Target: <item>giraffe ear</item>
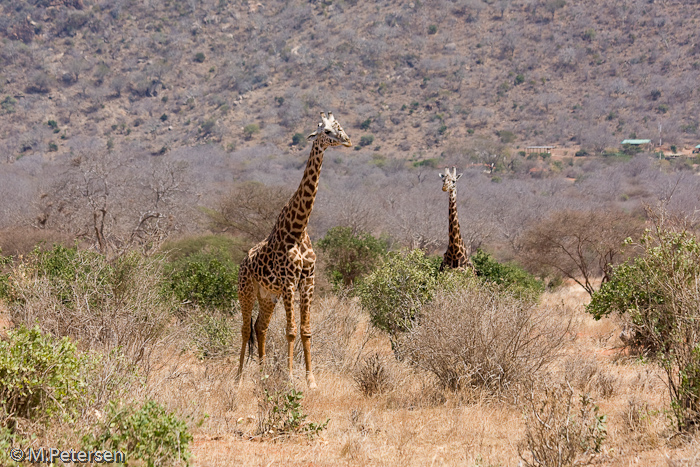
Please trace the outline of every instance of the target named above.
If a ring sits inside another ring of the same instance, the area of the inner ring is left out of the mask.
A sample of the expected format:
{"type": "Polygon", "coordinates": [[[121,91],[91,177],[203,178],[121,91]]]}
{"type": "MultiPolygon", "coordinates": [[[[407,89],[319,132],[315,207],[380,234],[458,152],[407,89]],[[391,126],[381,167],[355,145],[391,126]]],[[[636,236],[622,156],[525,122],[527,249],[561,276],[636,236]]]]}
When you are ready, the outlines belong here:
{"type": "Polygon", "coordinates": [[[443,179],[444,179],[445,174],[441,173],[439,173],[440,178],[443,179]]]}
{"type": "Polygon", "coordinates": [[[459,180],[463,174],[461,173],[457,175],[455,179],[455,181],[459,180]]]}
{"type": "Polygon", "coordinates": [[[312,133],[307,136],[307,140],[310,140],[317,136],[318,131],[316,131],[312,133]]]}

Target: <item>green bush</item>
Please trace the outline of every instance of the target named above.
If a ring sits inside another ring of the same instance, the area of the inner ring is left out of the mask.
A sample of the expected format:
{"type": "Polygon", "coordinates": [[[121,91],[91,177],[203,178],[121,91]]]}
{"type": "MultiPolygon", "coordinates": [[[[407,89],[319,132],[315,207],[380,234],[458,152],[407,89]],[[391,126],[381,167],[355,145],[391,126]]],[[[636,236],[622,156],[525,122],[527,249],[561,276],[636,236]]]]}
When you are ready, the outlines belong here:
{"type": "Polygon", "coordinates": [[[700,332],[700,242],[696,236],[684,230],[677,231],[666,227],[662,216],[656,218],[655,230],[647,231],[638,245],[643,250],[640,256],[615,268],[610,281],[602,285],[601,289],[593,295],[587,309],[597,320],[614,312],[625,316],[631,321],[632,331],[630,343],[645,350],[658,361],[665,371],[673,409],[679,429],[685,430],[700,424],[700,346],[698,339],[700,332]]]}
{"type": "Polygon", "coordinates": [[[11,429],[15,426],[17,417],[29,420],[48,419],[56,415],[66,420],[71,420],[77,413],[77,407],[86,395],[87,391],[84,374],[94,366],[94,361],[87,356],[78,354],[76,347],[67,337],[58,340],[49,335],[43,335],[38,327],[31,329],[22,326],[9,332],[6,339],[0,341],[0,411],[10,421],[6,425],[11,429]]]}
{"type": "Polygon", "coordinates": [[[353,233],[350,227],[334,227],[318,242],[318,246],[326,255],[326,271],[332,284],[337,287],[341,285],[348,286],[354,283],[357,279],[371,271],[377,263],[388,251],[388,240],[384,238],[376,238],[370,234],[362,232],[357,234],[353,233]]]}
{"type": "Polygon", "coordinates": [[[260,128],[257,124],[253,123],[245,126],[243,131],[246,139],[251,139],[253,135],[259,132],[260,128]]]}
{"type": "Polygon", "coordinates": [[[365,135],[360,138],[359,146],[362,147],[368,146],[372,144],[374,140],[374,136],[372,135],[365,135]]]}
{"type": "Polygon", "coordinates": [[[190,303],[207,308],[219,308],[230,309],[237,297],[238,266],[231,259],[224,256],[219,252],[200,252],[178,259],[166,267],[166,288],[172,292],[180,303],[190,303]]]}
{"type": "Polygon", "coordinates": [[[260,434],[273,436],[297,434],[305,434],[310,438],[317,436],[326,428],[330,418],[322,423],[318,423],[307,421],[308,415],[304,413],[301,403],[303,399],[303,392],[292,389],[280,391],[263,388],[263,400],[260,405],[261,412],[260,427],[260,434]]]}
{"type": "Polygon", "coordinates": [[[150,467],[168,465],[189,465],[189,454],[188,446],[192,439],[192,435],[188,432],[186,423],[157,403],[150,400],[144,403],[140,408],[130,405],[120,406],[114,402],[110,402],[107,409],[104,422],[99,425],[96,434],[89,434],[83,440],[86,450],[118,450],[127,455],[129,461],[142,460],[150,467]]]}
{"type": "Polygon", "coordinates": [[[470,258],[476,270],[478,277],[485,281],[493,283],[515,294],[525,297],[536,298],[544,291],[544,283],[520,267],[514,264],[502,263],[498,263],[492,256],[480,249],[470,258]]]}
{"type": "Polygon", "coordinates": [[[202,63],[204,62],[206,58],[204,53],[202,52],[197,52],[194,57],[194,61],[198,63],[202,63]]]}
{"type": "Polygon", "coordinates": [[[357,286],[357,294],[360,298],[362,306],[369,312],[372,324],[394,336],[411,328],[421,307],[432,299],[439,284],[438,280],[439,258],[432,258],[426,257],[422,250],[417,249],[406,252],[389,254],[381,266],[366,276],[357,286]]]}
{"type": "Polygon", "coordinates": [[[292,138],[292,145],[303,147],[306,145],[306,137],[301,133],[295,133],[292,138]]]}

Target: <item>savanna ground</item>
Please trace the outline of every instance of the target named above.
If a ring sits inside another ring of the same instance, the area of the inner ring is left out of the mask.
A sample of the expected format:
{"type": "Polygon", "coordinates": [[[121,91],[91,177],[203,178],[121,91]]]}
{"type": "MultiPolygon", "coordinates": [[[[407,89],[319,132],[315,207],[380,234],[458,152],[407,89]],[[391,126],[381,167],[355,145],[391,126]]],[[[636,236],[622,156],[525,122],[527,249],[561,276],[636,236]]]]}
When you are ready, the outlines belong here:
{"type": "MultiPolygon", "coordinates": [[[[195,466],[274,465],[314,466],[342,465],[519,465],[518,445],[524,435],[523,408],[525,388],[513,389],[496,398],[484,391],[464,390],[453,392],[441,388],[428,374],[423,374],[394,359],[389,340],[373,328],[358,303],[331,295],[317,298],[314,305],[314,363],[319,389],[309,392],[304,384],[302,361],[296,361],[294,387],[304,392],[303,411],[315,422],[329,421],[326,430],[313,440],[305,435],[260,435],[260,421],[266,407],[262,400],[259,368],[256,362],[248,362],[240,390],[235,382],[236,357],[213,359],[198,360],[190,353],[179,353],[176,341],[159,350],[160,369],[155,371],[144,391],[173,411],[199,421],[207,413],[204,423],[194,430],[191,464],[195,466]],[[386,376],[381,394],[365,397],[358,382],[360,369],[376,353],[386,376]]],[[[573,320],[566,343],[544,377],[547,385],[567,380],[576,393],[589,393],[607,419],[607,437],[596,463],[614,466],[642,465],[685,466],[700,465],[700,438],[684,438],[671,429],[668,393],[661,370],[637,357],[624,355],[618,335],[621,330],[613,318],[594,321],[582,308],[589,297],[579,286],[567,285],[553,292],[546,292],[539,306],[552,311],[549,320],[573,320]]],[[[287,385],[279,370],[285,363],[284,313],[277,309],[268,337],[271,384],[281,388],[287,385]]],[[[239,315],[233,315],[231,326],[237,331],[239,315]]]]}

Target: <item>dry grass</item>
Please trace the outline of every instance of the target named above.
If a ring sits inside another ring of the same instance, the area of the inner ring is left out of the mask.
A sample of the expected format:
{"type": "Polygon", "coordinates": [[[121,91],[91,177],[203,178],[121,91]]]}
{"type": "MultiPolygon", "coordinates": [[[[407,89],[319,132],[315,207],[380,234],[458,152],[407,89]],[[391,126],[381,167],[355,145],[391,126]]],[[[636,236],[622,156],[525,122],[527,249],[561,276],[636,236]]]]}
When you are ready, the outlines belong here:
{"type": "MultiPolygon", "coordinates": [[[[506,399],[495,400],[487,391],[465,390],[456,393],[441,388],[435,377],[394,359],[388,339],[372,330],[356,302],[329,296],[315,301],[313,355],[319,390],[311,392],[305,387],[300,353],[297,357],[293,387],[304,392],[303,409],[311,422],[331,421],[318,439],[309,439],[303,435],[280,438],[259,437],[259,368],[255,361],[248,362],[240,392],[234,382],[235,360],[182,358],[160,384],[152,386],[152,394],[171,408],[197,419],[209,414],[203,425],[195,430],[193,466],[264,465],[321,466],[340,465],[503,465],[519,465],[518,444],[524,437],[523,398],[515,394],[506,399]],[[368,397],[356,380],[367,366],[375,369],[380,364],[391,377],[390,386],[368,397]]],[[[544,296],[541,307],[552,310],[559,305],[556,319],[572,317],[575,324],[564,354],[555,360],[544,380],[556,384],[568,381],[577,393],[589,393],[607,419],[608,434],[599,459],[600,465],[623,466],[633,465],[684,466],[698,465],[697,439],[681,440],[672,437],[667,416],[668,394],[657,368],[609,351],[620,345],[616,339],[617,323],[594,322],[583,312],[582,301],[587,295],[571,287],[544,296]]],[[[278,309],[268,334],[270,365],[285,365],[284,314],[278,309]]]]}
{"type": "MultiPolygon", "coordinates": [[[[267,466],[395,465],[516,466],[520,460],[517,447],[525,435],[523,417],[525,398],[514,392],[508,398],[494,399],[488,392],[471,389],[455,393],[441,388],[435,377],[394,359],[388,339],[372,330],[360,308],[353,301],[329,296],[314,302],[314,361],[319,390],[309,392],[305,385],[301,357],[297,359],[292,387],[305,392],[302,407],[311,422],[331,421],[316,440],[305,436],[259,437],[260,414],[259,367],[255,361],[248,362],[240,390],[235,382],[236,358],[226,357],[199,359],[179,341],[168,348],[159,347],[151,358],[165,362],[152,375],[139,397],[152,396],[175,412],[191,417],[195,439],[192,448],[194,466],[262,465],[267,466]],[[390,387],[367,398],[354,379],[374,354],[391,376],[390,387]],[[198,428],[194,422],[205,420],[198,428]]],[[[700,438],[678,438],[670,428],[668,413],[669,399],[662,372],[650,364],[608,352],[620,344],[608,336],[616,331],[616,323],[591,322],[583,313],[578,290],[567,288],[544,296],[542,306],[549,309],[562,304],[577,324],[562,356],[558,357],[543,378],[548,385],[569,382],[577,393],[589,393],[607,419],[607,437],[598,461],[608,466],[700,466],[700,438]],[[612,391],[602,382],[612,379],[612,391]]],[[[269,333],[270,365],[285,366],[284,313],[278,308],[269,333]]],[[[238,316],[233,316],[231,326],[238,330],[238,316]]]]}

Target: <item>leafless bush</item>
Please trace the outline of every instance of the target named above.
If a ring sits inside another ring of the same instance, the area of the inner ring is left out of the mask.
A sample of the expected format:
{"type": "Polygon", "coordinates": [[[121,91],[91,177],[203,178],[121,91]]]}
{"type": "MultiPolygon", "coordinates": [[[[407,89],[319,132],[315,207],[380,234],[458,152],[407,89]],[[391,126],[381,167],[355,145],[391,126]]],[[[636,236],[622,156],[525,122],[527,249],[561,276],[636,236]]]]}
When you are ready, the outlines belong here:
{"type": "Polygon", "coordinates": [[[429,304],[424,307],[418,324],[399,342],[396,350],[400,357],[414,365],[434,374],[443,386],[452,390],[457,390],[468,387],[481,387],[498,392],[534,376],[551,362],[563,344],[570,325],[570,319],[559,316],[556,310],[547,309],[532,303],[519,300],[507,294],[499,294],[482,286],[475,285],[453,293],[440,294],[429,304]]]}
{"type": "Polygon", "coordinates": [[[233,188],[229,194],[222,198],[218,208],[207,213],[214,227],[221,229],[230,229],[235,233],[239,233],[244,235],[254,242],[264,239],[272,229],[277,219],[279,212],[291,195],[290,190],[281,186],[267,186],[261,183],[252,181],[239,184],[233,188]]]}
{"type": "Polygon", "coordinates": [[[527,266],[534,272],[544,274],[558,273],[575,281],[590,294],[595,293],[594,279],[602,275],[604,283],[611,278],[613,266],[625,259],[623,252],[623,244],[626,238],[631,237],[635,238],[640,235],[643,227],[642,221],[622,211],[614,210],[602,210],[580,211],[567,210],[555,213],[531,226],[525,234],[521,256],[527,266]]]}
{"type": "Polygon", "coordinates": [[[390,372],[378,354],[375,353],[365,358],[362,364],[356,372],[353,377],[361,393],[369,398],[374,395],[383,393],[390,389],[392,378],[390,372]]]}
{"type": "Polygon", "coordinates": [[[518,445],[518,452],[525,465],[529,467],[557,467],[590,465],[599,454],[607,435],[605,426],[606,416],[599,414],[599,409],[588,396],[581,396],[578,401],[571,386],[557,386],[552,388],[547,387],[537,391],[532,391],[526,395],[524,411],[525,421],[525,437],[518,445]]]}
{"type": "Polygon", "coordinates": [[[127,255],[111,263],[105,261],[104,256],[78,250],[72,258],[53,255],[54,262],[43,260],[45,253],[40,253],[15,266],[11,274],[14,299],[10,305],[10,316],[15,325],[23,324],[30,328],[38,324],[43,332],[48,332],[56,336],[68,336],[77,341],[82,348],[100,350],[107,353],[113,350],[125,356],[131,363],[140,365],[146,375],[152,366],[151,354],[164,337],[170,316],[169,302],[161,296],[160,273],[161,264],[159,260],[143,258],[136,254],[127,255]]]}

